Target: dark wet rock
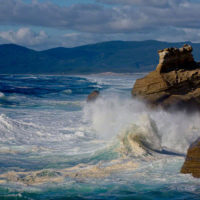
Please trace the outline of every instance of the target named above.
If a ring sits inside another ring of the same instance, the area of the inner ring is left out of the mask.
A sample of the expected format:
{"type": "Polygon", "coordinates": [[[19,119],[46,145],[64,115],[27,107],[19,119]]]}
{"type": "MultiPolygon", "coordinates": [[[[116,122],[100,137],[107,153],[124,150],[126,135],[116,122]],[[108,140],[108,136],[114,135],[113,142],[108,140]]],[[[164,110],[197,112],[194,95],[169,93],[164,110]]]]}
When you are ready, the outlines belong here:
{"type": "Polygon", "coordinates": [[[192,144],[191,145],[188,150],[186,158],[181,170],[181,173],[188,174],[192,174],[193,177],[200,178],[200,138],[199,138],[192,144]]]}
{"type": "Polygon", "coordinates": [[[189,45],[184,45],[181,49],[173,48],[169,48],[159,51],[159,63],[155,71],[151,72],[145,77],[137,80],[133,88],[132,93],[133,96],[143,100],[153,106],[165,108],[169,108],[174,106],[183,108],[196,109],[200,109],[200,68],[199,63],[195,62],[192,55],[192,47],[189,45]]]}
{"type": "Polygon", "coordinates": [[[87,102],[93,102],[94,101],[99,97],[100,93],[99,91],[95,90],[89,94],[87,98],[87,102]]]}

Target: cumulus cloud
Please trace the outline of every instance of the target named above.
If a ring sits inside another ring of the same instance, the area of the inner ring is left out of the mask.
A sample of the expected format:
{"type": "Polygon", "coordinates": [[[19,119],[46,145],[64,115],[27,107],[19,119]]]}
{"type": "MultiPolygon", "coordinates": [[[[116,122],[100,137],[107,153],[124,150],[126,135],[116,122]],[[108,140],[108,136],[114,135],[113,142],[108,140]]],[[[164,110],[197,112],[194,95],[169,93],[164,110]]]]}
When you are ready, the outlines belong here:
{"type": "Polygon", "coordinates": [[[51,30],[48,34],[43,31],[36,32],[28,28],[21,28],[17,31],[6,31],[0,32],[0,42],[5,41],[16,43],[39,49],[43,49],[58,46],[75,46],[90,43],[112,40],[136,40],[153,39],[175,41],[191,40],[196,42],[199,41],[200,23],[199,24],[200,12],[200,1],[181,0],[93,0],[97,3],[74,4],[70,6],[60,6],[57,4],[44,1],[43,2],[35,0],[30,1],[18,0],[0,0],[0,25],[16,25],[20,27],[49,27],[58,31],[56,37],[51,36],[51,30]],[[69,34],[63,34],[64,30],[69,34]],[[111,6],[104,6],[108,4],[111,6]]]}
{"type": "Polygon", "coordinates": [[[75,30],[87,31],[92,32],[96,31],[105,24],[106,19],[111,18],[113,13],[109,13],[109,10],[106,10],[104,7],[92,4],[78,4],[66,7],[65,6],[61,7],[52,3],[43,3],[36,1],[32,1],[32,3],[26,3],[20,0],[0,0],[0,24],[2,25],[6,24],[29,25],[50,27],[63,28],[75,30]]]}
{"type": "Polygon", "coordinates": [[[28,28],[21,28],[17,31],[4,31],[0,32],[0,37],[1,39],[10,43],[15,43],[32,47],[43,44],[47,39],[48,38],[47,34],[43,31],[41,31],[38,33],[37,33],[33,31],[28,28]]]}
{"type": "Polygon", "coordinates": [[[147,40],[154,39],[162,41],[178,42],[187,41],[189,40],[195,42],[200,42],[200,29],[193,29],[187,28],[183,29],[179,28],[167,27],[165,28],[157,29],[153,31],[143,31],[131,33],[120,33],[116,34],[114,33],[110,34],[104,33],[85,33],[75,32],[67,33],[63,34],[63,32],[56,35],[48,35],[42,30],[38,32],[33,31],[29,28],[21,28],[16,31],[4,31],[0,32],[0,44],[5,43],[13,43],[25,46],[34,49],[38,50],[42,50],[51,48],[56,47],[72,47],[89,44],[100,42],[115,40],[132,41],[138,41],[143,40],[147,40]]]}
{"type": "Polygon", "coordinates": [[[33,1],[30,3],[26,3],[21,0],[0,0],[0,24],[6,24],[29,25],[51,27],[84,32],[95,33],[113,33],[132,32],[140,30],[153,29],[168,26],[187,28],[200,28],[199,18],[200,16],[200,2],[192,3],[192,1],[186,0],[147,0],[97,0],[106,3],[113,3],[113,6],[106,7],[101,4],[76,4],[69,6],[60,6],[52,3],[33,1]],[[116,5],[122,3],[121,7],[116,5]]]}

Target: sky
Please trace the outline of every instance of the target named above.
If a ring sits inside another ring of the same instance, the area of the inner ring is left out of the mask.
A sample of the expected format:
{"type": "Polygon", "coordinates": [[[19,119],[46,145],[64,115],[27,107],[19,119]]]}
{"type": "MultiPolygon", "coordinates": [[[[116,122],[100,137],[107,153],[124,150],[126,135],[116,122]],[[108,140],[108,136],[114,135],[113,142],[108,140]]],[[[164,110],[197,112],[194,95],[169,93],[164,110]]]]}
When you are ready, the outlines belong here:
{"type": "Polygon", "coordinates": [[[9,43],[13,43],[37,50],[42,50],[57,47],[70,47],[106,41],[116,40],[131,41],[154,40],[173,42],[187,41],[200,42],[200,0],[0,0],[0,44],[9,43]]]}

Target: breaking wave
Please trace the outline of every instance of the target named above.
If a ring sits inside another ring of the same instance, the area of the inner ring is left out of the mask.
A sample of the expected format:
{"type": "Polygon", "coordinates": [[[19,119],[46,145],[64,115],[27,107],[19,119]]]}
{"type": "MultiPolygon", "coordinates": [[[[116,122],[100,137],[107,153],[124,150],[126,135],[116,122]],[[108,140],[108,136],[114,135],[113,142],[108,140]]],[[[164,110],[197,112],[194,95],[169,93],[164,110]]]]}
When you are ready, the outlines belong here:
{"type": "MultiPolygon", "coordinates": [[[[61,144],[70,140],[71,139],[76,139],[82,137],[84,137],[84,133],[79,131],[80,132],[76,131],[75,133],[70,133],[70,129],[66,129],[61,127],[58,127],[52,130],[52,126],[43,125],[43,126],[37,123],[32,122],[28,122],[20,120],[16,120],[12,119],[4,114],[0,114],[0,142],[1,144],[20,145],[30,145],[47,146],[45,147],[51,146],[51,148],[53,148],[53,144],[61,144]]],[[[46,123],[51,123],[47,121],[46,123]]],[[[75,130],[71,131],[74,132],[75,130]]]]}
{"type": "Polygon", "coordinates": [[[200,128],[200,116],[198,113],[190,115],[184,112],[169,113],[162,110],[150,110],[141,102],[131,99],[122,99],[116,96],[105,96],[98,99],[97,101],[90,105],[86,105],[84,110],[85,118],[91,122],[91,126],[94,130],[98,137],[108,141],[118,138],[118,139],[123,147],[122,150],[126,155],[131,153],[136,156],[148,154],[150,152],[154,151],[159,152],[166,151],[183,154],[186,153],[188,146],[199,136],[200,128]]]}
{"type": "Polygon", "coordinates": [[[4,98],[5,96],[3,92],[0,92],[0,98],[4,98]]]}

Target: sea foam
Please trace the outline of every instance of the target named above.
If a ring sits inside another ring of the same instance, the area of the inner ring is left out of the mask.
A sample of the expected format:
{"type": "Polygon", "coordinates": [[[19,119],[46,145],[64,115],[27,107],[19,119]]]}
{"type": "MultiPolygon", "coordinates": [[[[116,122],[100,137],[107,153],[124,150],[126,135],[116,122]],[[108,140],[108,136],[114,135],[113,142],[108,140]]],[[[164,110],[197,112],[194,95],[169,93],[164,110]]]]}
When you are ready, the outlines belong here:
{"type": "MultiPolygon", "coordinates": [[[[103,138],[107,140],[111,140],[116,137],[129,128],[130,133],[130,126],[137,127],[137,134],[145,137],[149,144],[159,147],[158,149],[163,148],[173,152],[182,153],[186,153],[188,146],[199,136],[200,128],[200,115],[197,113],[189,115],[183,111],[177,112],[173,112],[169,113],[162,110],[151,110],[145,106],[145,104],[136,100],[129,98],[120,98],[116,96],[102,96],[102,97],[92,104],[86,105],[84,110],[85,118],[91,122],[91,125],[98,137],[103,138]]],[[[134,134],[132,129],[132,134],[134,134]]]]}

